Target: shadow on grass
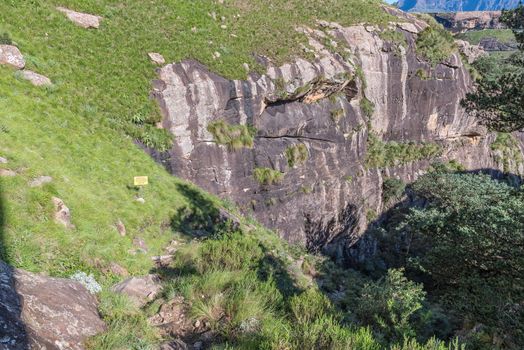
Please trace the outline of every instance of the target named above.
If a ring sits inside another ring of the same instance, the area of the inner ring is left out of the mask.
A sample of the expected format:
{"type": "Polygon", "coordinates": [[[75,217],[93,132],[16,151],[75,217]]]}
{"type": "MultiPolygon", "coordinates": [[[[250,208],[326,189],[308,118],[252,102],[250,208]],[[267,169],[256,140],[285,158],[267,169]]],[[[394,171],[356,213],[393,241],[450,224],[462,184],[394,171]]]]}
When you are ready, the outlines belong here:
{"type": "Polygon", "coordinates": [[[6,218],[2,188],[2,180],[0,177],[0,350],[24,350],[29,349],[29,345],[27,337],[26,327],[21,319],[21,314],[22,308],[21,299],[17,292],[14,284],[13,269],[8,265],[7,256],[7,249],[5,241],[5,234],[6,218]]]}

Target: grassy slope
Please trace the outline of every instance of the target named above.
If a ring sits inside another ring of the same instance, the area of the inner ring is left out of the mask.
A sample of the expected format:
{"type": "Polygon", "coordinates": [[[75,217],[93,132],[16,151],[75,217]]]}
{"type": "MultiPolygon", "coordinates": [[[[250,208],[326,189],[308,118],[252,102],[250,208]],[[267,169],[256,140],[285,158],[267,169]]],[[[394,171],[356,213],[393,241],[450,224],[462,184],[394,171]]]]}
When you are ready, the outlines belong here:
{"type": "Polygon", "coordinates": [[[503,43],[511,43],[516,41],[515,37],[511,30],[507,29],[486,29],[482,30],[470,31],[459,35],[458,37],[469,42],[474,45],[478,45],[482,39],[489,38],[494,38],[498,40],[503,43]]]}
{"type": "MultiPolygon", "coordinates": [[[[292,29],[297,24],[311,24],[316,17],[348,24],[365,21],[379,23],[389,20],[371,0],[328,0],[305,4],[301,1],[274,0],[269,6],[266,1],[227,1],[225,6],[208,0],[196,1],[120,1],[100,0],[28,1],[9,0],[0,2],[0,32],[7,31],[27,58],[29,68],[50,77],[55,84],[51,89],[38,88],[18,79],[14,71],[0,66],[0,156],[9,158],[9,163],[0,166],[18,171],[18,176],[0,179],[0,242],[2,257],[16,267],[66,277],[78,270],[94,272],[97,279],[107,288],[117,278],[101,271],[110,262],[117,262],[135,275],[147,273],[153,267],[149,256],[159,254],[175,234],[169,224],[179,209],[199,198],[212,206],[220,205],[216,199],[171,176],[138,148],[125,135],[162,137],[143,124],[132,124],[131,120],[145,120],[151,126],[158,117],[156,106],[148,98],[151,80],[156,75],[145,54],[149,51],[160,51],[168,61],[194,57],[227,77],[245,76],[244,61],[257,68],[250,53],[266,54],[279,63],[302,52],[298,44],[304,39],[292,29]],[[76,27],[53,9],[56,4],[105,16],[100,30],[87,30],[76,27]],[[51,196],[59,196],[71,209],[76,230],[66,230],[53,222],[51,196]],[[130,186],[134,175],[149,175],[151,184],[140,194],[146,201],[145,205],[134,201],[138,191],[130,186]],[[142,237],[151,249],[147,254],[129,255],[133,237],[142,237]],[[41,188],[30,188],[27,182],[39,175],[51,175],[55,181],[41,188]],[[119,218],[127,225],[128,236],[120,238],[114,226],[119,218]],[[222,53],[219,61],[211,58],[215,51],[222,53]],[[227,28],[222,30],[222,15],[227,28]],[[213,11],[219,20],[212,20],[213,11]]],[[[324,347],[360,342],[369,344],[358,348],[378,349],[380,345],[363,329],[354,332],[340,324],[328,301],[316,291],[287,300],[288,292],[279,287],[283,274],[286,288],[293,288],[295,282],[288,274],[289,262],[275,265],[272,261],[275,254],[288,261],[289,250],[283,243],[263,230],[256,230],[256,238],[240,238],[239,249],[221,255],[222,250],[232,249],[229,240],[191,243],[186,250],[199,249],[197,255],[181,255],[174,267],[201,266],[192,275],[182,276],[172,282],[172,291],[190,298],[204,293],[225,298],[219,306],[233,318],[224,331],[227,339],[257,348],[262,339],[271,348],[315,348],[321,341],[324,347]],[[238,338],[237,327],[255,315],[265,323],[258,338],[238,338]],[[243,252],[259,250],[256,260],[248,259],[238,268],[220,257],[244,258],[243,252]],[[323,304],[321,314],[315,314],[315,303],[323,304]],[[218,260],[209,259],[205,254],[217,254],[218,260]],[[276,266],[284,269],[277,273],[270,271],[276,266]],[[311,320],[299,321],[303,313],[311,320]],[[266,272],[266,280],[259,279],[266,272]]],[[[148,327],[145,313],[133,307],[123,298],[107,292],[106,288],[101,295],[101,309],[109,326],[108,332],[92,340],[90,347],[94,349],[149,349],[157,341],[155,331],[148,327]]],[[[202,304],[200,309],[191,310],[196,318],[206,310],[212,304],[202,304]]]]}

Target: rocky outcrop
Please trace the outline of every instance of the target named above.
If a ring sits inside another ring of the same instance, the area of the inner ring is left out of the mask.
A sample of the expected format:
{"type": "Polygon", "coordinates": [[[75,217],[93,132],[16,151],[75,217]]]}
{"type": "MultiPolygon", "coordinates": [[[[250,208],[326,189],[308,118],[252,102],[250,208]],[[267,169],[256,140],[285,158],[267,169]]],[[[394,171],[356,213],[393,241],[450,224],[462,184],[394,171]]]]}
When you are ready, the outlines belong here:
{"type": "Polygon", "coordinates": [[[73,229],[76,227],[75,226],[72,222],[71,214],[70,210],[60,198],[54,197],[53,196],[52,200],[55,210],[54,218],[56,223],[57,223],[69,229],[73,229]]]}
{"type": "Polygon", "coordinates": [[[462,40],[456,40],[456,44],[457,44],[459,50],[467,60],[468,63],[470,64],[474,62],[478,59],[482,57],[487,55],[487,52],[482,49],[479,45],[473,45],[466,41],[462,40]]]}
{"type": "Polygon", "coordinates": [[[482,49],[489,52],[512,51],[518,51],[519,44],[515,41],[509,42],[503,42],[496,38],[491,37],[487,37],[480,40],[479,45],[482,49]]]}
{"type": "Polygon", "coordinates": [[[471,11],[491,11],[514,8],[519,5],[519,0],[442,0],[399,0],[397,6],[404,11],[415,12],[448,12],[471,11]]]}
{"type": "Polygon", "coordinates": [[[469,12],[435,13],[430,14],[447,29],[455,33],[462,33],[471,30],[494,29],[503,29],[507,27],[500,21],[501,11],[473,11],[469,12]]]}
{"type": "Polygon", "coordinates": [[[21,72],[21,77],[26,80],[30,82],[35,86],[48,86],[52,85],[52,84],[51,80],[47,77],[45,76],[29,70],[25,70],[21,72]]]}
{"type": "Polygon", "coordinates": [[[92,295],[79,283],[70,280],[40,276],[21,270],[11,268],[4,263],[0,261],[0,350],[24,350],[29,349],[68,350],[79,350],[84,349],[82,344],[87,338],[95,335],[105,330],[105,325],[98,315],[96,298],[92,295]]]}
{"type": "Polygon", "coordinates": [[[460,102],[473,83],[457,52],[435,68],[416,55],[415,39],[425,24],[412,16],[402,13],[403,23],[392,23],[387,31],[394,31],[406,40],[402,45],[382,39],[387,37],[379,28],[364,26],[343,27],[334,23],[321,22],[317,29],[301,29],[309,38],[309,50],[317,56],[313,62],[300,59],[277,68],[264,58],[259,59],[268,66],[266,75],[251,74],[247,80],[228,80],[211,72],[198,62],[188,61],[166,65],[160,69],[153,92],[163,111],[161,126],[174,135],[174,146],[167,153],[150,153],[174,174],[190,180],[209,191],[235,201],[243,211],[252,214],[265,225],[273,229],[290,242],[306,245],[310,250],[322,250],[340,256],[358,239],[369,223],[383,208],[381,188],[384,177],[397,177],[407,182],[415,180],[435,161],[458,160],[469,169],[498,168],[498,163],[489,145],[495,137],[488,133],[460,108],[460,102]],[[387,144],[389,150],[410,147],[415,153],[422,143],[434,144],[441,152],[421,155],[405,161],[400,155],[388,154],[388,161],[373,160],[387,144]],[[326,41],[334,43],[330,49],[323,45],[326,41]]]}

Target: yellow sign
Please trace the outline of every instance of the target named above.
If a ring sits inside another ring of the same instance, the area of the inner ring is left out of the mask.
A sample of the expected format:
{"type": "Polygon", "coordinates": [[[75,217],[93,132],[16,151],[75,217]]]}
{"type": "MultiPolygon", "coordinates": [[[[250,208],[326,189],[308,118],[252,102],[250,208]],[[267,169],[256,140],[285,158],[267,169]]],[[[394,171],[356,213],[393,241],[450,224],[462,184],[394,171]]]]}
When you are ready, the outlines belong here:
{"type": "Polygon", "coordinates": [[[136,176],[138,177],[134,177],[134,186],[143,186],[148,185],[148,177],[146,176],[136,176]]]}

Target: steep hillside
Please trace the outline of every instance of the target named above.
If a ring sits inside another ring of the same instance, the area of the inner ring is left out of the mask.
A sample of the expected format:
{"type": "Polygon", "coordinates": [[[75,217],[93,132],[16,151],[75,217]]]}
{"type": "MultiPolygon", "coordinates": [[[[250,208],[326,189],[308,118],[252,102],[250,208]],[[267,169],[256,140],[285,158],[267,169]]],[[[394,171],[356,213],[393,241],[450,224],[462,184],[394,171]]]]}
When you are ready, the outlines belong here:
{"type": "Polygon", "coordinates": [[[521,135],[490,134],[459,108],[459,100],[471,87],[472,80],[450,35],[430,20],[409,15],[374,0],[325,0],[308,3],[297,0],[248,1],[226,0],[129,0],[9,0],[0,2],[0,308],[0,350],[24,350],[28,348],[116,350],[129,349],[267,349],[462,350],[453,316],[443,315],[439,305],[426,297],[422,284],[408,280],[403,269],[383,268],[382,275],[366,275],[337,262],[364,262],[377,243],[359,239],[389,206],[387,184],[411,182],[443,161],[444,167],[476,170],[488,167],[495,175],[523,172],[521,135]],[[134,185],[134,176],[148,176],[148,186],[134,185]]]}
{"type": "Polygon", "coordinates": [[[447,0],[400,0],[397,5],[401,10],[412,12],[446,12],[469,11],[495,11],[505,9],[512,9],[519,5],[519,0],[455,0],[451,1],[447,0]]]}

